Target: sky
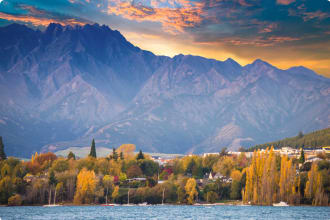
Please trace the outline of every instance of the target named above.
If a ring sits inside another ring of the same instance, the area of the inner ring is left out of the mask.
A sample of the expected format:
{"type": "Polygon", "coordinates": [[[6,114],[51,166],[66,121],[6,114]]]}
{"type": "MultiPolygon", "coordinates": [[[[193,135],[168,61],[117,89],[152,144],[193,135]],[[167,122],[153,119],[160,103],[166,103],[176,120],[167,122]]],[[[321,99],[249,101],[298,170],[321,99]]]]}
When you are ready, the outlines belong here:
{"type": "Polygon", "coordinates": [[[27,24],[39,28],[44,28],[50,23],[55,22],[64,25],[81,25],[89,23],[96,23],[108,25],[112,29],[120,31],[129,41],[142,49],[149,50],[158,55],[173,56],[179,54],[191,54],[219,60],[225,60],[230,57],[243,65],[250,63],[257,59],[262,59],[282,69],[301,65],[312,69],[319,74],[330,77],[330,0],[139,0],[10,0],[0,0],[0,27],[14,22],[27,24]]]}

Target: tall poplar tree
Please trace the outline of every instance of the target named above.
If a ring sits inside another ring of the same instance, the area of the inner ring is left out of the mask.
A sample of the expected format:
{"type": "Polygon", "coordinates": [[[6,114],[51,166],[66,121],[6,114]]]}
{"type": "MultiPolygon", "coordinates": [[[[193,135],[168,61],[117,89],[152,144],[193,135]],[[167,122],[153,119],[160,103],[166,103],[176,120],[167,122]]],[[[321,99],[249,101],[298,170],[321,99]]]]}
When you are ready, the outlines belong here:
{"type": "Polygon", "coordinates": [[[4,146],[1,135],[0,138],[0,160],[6,160],[7,158],[7,157],[4,150],[4,146]]]}
{"type": "Polygon", "coordinates": [[[93,138],[92,142],[89,156],[96,158],[97,157],[96,154],[95,141],[93,138]]]}

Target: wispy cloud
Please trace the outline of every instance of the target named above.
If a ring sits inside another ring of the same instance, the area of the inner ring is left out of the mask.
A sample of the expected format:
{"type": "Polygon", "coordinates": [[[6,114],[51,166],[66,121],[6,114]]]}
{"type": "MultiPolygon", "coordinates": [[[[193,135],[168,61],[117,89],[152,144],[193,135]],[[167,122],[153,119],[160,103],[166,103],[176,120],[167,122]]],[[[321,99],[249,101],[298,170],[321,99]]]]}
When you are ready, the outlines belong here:
{"type": "Polygon", "coordinates": [[[286,5],[288,5],[296,1],[294,0],[277,0],[277,4],[286,5]]]}
{"type": "Polygon", "coordinates": [[[16,22],[29,23],[35,26],[47,26],[51,23],[58,23],[62,25],[83,25],[89,23],[89,21],[76,18],[68,16],[58,14],[50,13],[46,11],[42,10],[40,10],[32,6],[26,5],[18,5],[20,6],[17,6],[26,11],[26,14],[13,14],[0,12],[0,19],[3,19],[16,22]]]}
{"type": "Polygon", "coordinates": [[[164,5],[165,1],[151,1],[150,5],[146,5],[142,2],[114,0],[109,2],[107,13],[111,14],[118,15],[130,20],[140,21],[146,21],[157,22],[161,23],[165,31],[173,33],[179,32],[183,32],[185,28],[193,27],[200,24],[203,20],[203,2],[191,2],[187,0],[176,0],[165,2],[168,3],[164,5]]]}

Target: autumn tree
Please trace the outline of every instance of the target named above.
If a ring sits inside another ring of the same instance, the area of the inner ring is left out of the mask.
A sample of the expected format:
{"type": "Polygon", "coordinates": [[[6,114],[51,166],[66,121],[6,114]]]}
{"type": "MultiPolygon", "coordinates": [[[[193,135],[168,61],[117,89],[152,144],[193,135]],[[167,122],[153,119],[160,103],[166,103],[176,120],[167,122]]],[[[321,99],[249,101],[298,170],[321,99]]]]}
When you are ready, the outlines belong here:
{"type": "Polygon", "coordinates": [[[97,157],[96,154],[95,140],[93,138],[92,142],[89,156],[96,158],[97,157]]]}
{"type": "Polygon", "coordinates": [[[187,203],[191,205],[195,203],[196,198],[198,195],[198,193],[196,189],[196,180],[193,178],[189,178],[185,186],[185,190],[187,195],[187,203]]]}
{"type": "Polygon", "coordinates": [[[133,144],[124,144],[120,146],[117,150],[120,154],[122,151],[124,158],[128,158],[133,157],[135,149],[136,149],[136,146],[133,144]]]}
{"type": "Polygon", "coordinates": [[[115,186],[114,190],[111,196],[112,196],[113,201],[114,201],[118,198],[119,194],[119,186],[115,186]]]}
{"type": "Polygon", "coordinates": [[[86,203],[88,204],[94,201],[94,194],[96,187],[96,179],[94,171],[88,171],[87,169],[83,168],[79,173],[77,177],[76,193],[75,194],[74,199],[74,203],[78,204],[82,204],[86,203]]]}
{"type": "Polygon", "coordinates": [[[231,199],[240,199],[241,197],[241,185],[242,173],[238,170],[234,170],[233,172],[232,170],[231,176],[232,180],[230,196],[231,199]]]}
{"type": "Polygon", "coordinates": [[[130,166],[127,170],[127,177],[129,178],[140,177],[142,175],[142,171],[140,167],[138,165],[134,164],[130,166]]]}
{"type": "Polygon", "coordinates": [[[324,193],[323,185],[322,184],[322,178],[321,174],[318,170],[318,167],[316,163],[313,163],[311,169],[308,173],[308,181],[306,182],[305,195],[308,198],[312,200],[312,204],[315,205],[328,205],[328,198],[324,193]]]}
{"type": "Polygon", "coordinates": [[[250,202],[254,204],[265,204],[270,205],[276,200],[277,190],[277,175],[278,177],[276,166],[276,158],[274,154],[273,147],[269,152],[268,148],[265,152],[255,151],[252,158],[251,165],[245,169],[246,177],[246,181],[245,188],[242,192],[243,200],[245,202],[250,202]]]}
{"type": "Polygon", "coordinates": [[[109,175],[105,175],[103,178],[103,184],[106,190],[106,204],[108,203],[108,199],[109,189],[111,190],[112,189],[114,185],[113,184],[113,179],[114,181],[113,177],[112,177],[109,175]]]}
{"type": "Polygon", "coordinates": [[[223,158],[217,161],[218,162],[214,164],[213,169],[214,172],[218,172],[224,176],[230,177],[231,172],[234,168],[234,162],[232,158],[227,156],[224,156],[223,158]]]}

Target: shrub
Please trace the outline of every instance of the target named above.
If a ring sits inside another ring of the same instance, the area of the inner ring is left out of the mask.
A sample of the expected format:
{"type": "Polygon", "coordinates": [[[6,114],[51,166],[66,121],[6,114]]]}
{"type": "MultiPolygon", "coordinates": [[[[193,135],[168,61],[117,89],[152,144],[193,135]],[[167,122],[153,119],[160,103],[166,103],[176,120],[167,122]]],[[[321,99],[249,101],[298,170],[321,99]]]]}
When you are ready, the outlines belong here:
{"type": "Polygon", "coordinates": [[[16,194],[12,196],[8,199],[8,205],[11,206],[20,206],[22,204],[22,200],[20,195],[18,194],[16,194]]]}

